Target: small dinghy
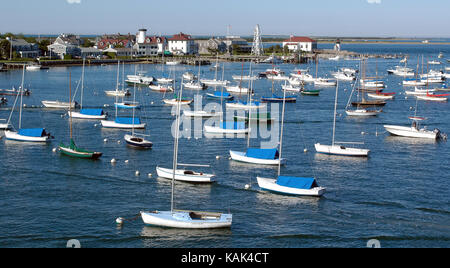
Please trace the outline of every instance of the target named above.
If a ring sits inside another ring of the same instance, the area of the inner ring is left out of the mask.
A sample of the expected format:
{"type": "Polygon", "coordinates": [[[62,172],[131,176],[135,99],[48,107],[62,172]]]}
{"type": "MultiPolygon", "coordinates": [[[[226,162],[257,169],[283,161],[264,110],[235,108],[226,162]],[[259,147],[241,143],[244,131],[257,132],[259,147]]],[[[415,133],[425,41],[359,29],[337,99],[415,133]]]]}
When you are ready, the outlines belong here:
{"type": "Polygon", "coordinates": [[[119,103],[115,103],[115,105],[117,108],[126,109],[140,109],[140,106],[138,102],[123,102],[119,103]]]}
{"type": "Polygon", "coordinates": [[[163,102],[168,105],[189,105],[194,102],[190,99],[184,99],[180,100],[176,98],[172,99],[164,99],[163,102]]]}
{"type": "Polygon", "coordinates": [[[314,90],[316,89],[312,90],[302,89],[301,92],[302,95],[317,96],[319,96],[321,91],[319,90],[314,90]]]}
{"type": "Polygon", "coordinates": [[[144,149],[148,149],[152,148],[153,144],[152,142],[148,141],[143,138],[137,136],[137,134],[131,134],[133,135],[126,134],[124,137],[125,140],[128,145],[135,147],[144,149]]]}
{"type": "Polygon", "coordinates": [[[105,91],[105,94],[109,96],[120,97],[130,96],[132,94],[127,90],[115,90],[111,91],[105,91]]]}
{"type": "Polygon", "coordinates": [[[281,103],[284,101],[287,103],[295,103],[297,99],[296,97],[287,97],[285,98],[274,95],[271,96],[273,97],[262,97],[261,100],[262,103],[281,103]]]}
{"type": "Polygon", "coordinates": [[[217,91],[213,93],[207,93],[207,98],[212,99],[221,99],[230,101],[234,99],[234,96],[227,92],[219,92],[217,91]]]}
{"type": "Polygon", "coordinates": [[[314,178],[291,177],[281,176],[276,179],[272,179],[257,177],[258,184],[261,189],[264,190],[282,194],[298,196],[309,196],[320,197],[325,193],[326,189],[319,186],[314,178]]]}
{"type": "Polygon", "coordinates": [[[191,81],[193,82],[187,82],[183,84],[184,88],[192,90],[203,90],[207,89],[207,86],[204,84],[200,82],[195,82],[191,81]]]}
{"type": "Polygon", "coordinates": [[[248,148],[246,152],[242,152],[230,151],[230,155],[232,160],[246,163],[264,165],[280,165],[278,164],[284,165],[287,160],[279,158],[279,153],[277,149],[260,149],[248,148]]]}

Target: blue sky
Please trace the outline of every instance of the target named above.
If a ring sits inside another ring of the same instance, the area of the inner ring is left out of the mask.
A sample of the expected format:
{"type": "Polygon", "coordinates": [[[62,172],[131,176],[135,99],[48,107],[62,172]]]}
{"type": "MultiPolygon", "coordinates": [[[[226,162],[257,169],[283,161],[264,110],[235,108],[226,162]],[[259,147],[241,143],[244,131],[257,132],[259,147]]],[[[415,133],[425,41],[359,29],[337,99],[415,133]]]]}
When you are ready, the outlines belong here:
{"type": "Polygon", "coordinates": [[[240,35],[251,35],[256,24],[260,24],[263,34],[288,34],[314,36],[363,36],[436,37],[450,37],[450,1],[446,0],[280,0],[228,0],[224,1],[208,0],[171,0],[167,1],[145,0],[16,0],[12,1],[2,1],[2,14],[0,18],[0,33],[11,32],[29,34],[53,34],[64,33],[87,34],[120,33],[136,33],[137,29],[143,27],[149,29],[149,34],[173,34],[181,31],[195,35],[226,35],[227,25],[231,25],[231,34],[240,35]]]}

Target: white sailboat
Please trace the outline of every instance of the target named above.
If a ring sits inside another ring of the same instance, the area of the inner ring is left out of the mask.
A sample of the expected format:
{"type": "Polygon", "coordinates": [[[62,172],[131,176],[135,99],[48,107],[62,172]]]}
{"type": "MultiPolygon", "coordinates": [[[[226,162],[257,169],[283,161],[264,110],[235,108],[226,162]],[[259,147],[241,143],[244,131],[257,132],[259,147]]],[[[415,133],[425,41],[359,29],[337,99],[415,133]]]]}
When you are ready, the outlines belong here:
{"type": "Polygon", "coordinates": [[[370,150],[365,149],[353,148],[349,148],[342,145],[343,144],[355,144],[357,143],[339,142],[335,142],[336,122],[337,111],[338,95],[339,84],[338,82],[336,89],[335,105],[334,112],[333,132],[332,141],[332,145],[323,145],[319,143],[315,144],[315,148],[318,153],[347,156],[356,156],[367,157],[370,151],[370,150]]]}
{"type": "MultiPolygon", "coordinates": [[[[280,160],[278,163],[278,178],[276,179],[257,177],[257,181],[260,188],[263,190],[269,191],[281,194],[299,196],[311,196],[320,197],[325,193],[326,189],[322,187],[319,187],[315,179],[316,178],[292,177],[281,176],[281,167],[282,163],[280,160]]],[[[280,141],[280,159],[281,159],[283,144],[284,121],[285,113],[285,106],[286,102],[283,101],[282,119],[282,123],[280,141]]],[[[282,90],[284,91],[284,100],[286,97],[286,90],[282,90]]]]}
{"type": "Polygon", "coordinates": [[[78,119],[97,120],[102,120],[106,119],[107,115],[104,113],[103,109],[89,109],[83,108],[84,90],[84,84],[85,64],[85,60],[83,57],[83,66],[82,71],[81,86],[80,107],[80,112],[70,111],[68,113],[70,117],[78,119]]]}
{"type": "MultiPolygon", "coordinates": [[[[101,123],[104,128],[128,129],[145,129],[146,125],[146,124],[141,122],[140,118],[135,118],[134,116],[132,118],[128,117],[119,117],[118,114],[118,107],[119,106],[115,105],[115,120],[113,121],[105,120],[101,120],[101,123]]],[[[119,73],[120,67],[118,70],[117,76],[117,80],[116,91],[119,91],[119,73]]],[[[118,99],[119,95],[115,94],[116,98],[115,103],[118,103],[118,99]]],[[[134,115],[134,108],[133,110],[133,115],[134,115]]]]}
{"type": "Polygon", "coordinates": [[[131,93],[127,90],[119,90],[119,83],[120,65],[120,61],[118,61],[117,79],[116,88],[115,90],[107,91],[105,91],[106,95],[110,96],[119,97],[123,97],[131,95],[131,93]]]}
{"type": "Polygon", "coordinates": [[[49,142],[51,135],[47,133],[45,129],[41,128],[29,129],[22,129],[22,121],[23,99],[23,93],[22,91],[24,87],[25,65],[23,67],[22,84],[16,97],[15,102],[6,126],[9,126],[14,111],[18,100],[20,96],[19,122],[18,131],[12,130],[6,130],[4,134],[7,140],[11,140],[23,142],[39,142],[37,143],[45,142],[49,142]]]}
{"type": "MultiPolygon", "coordinates": [[[[181,177],[186,179],[192,175],[196,176],[198,173],[201,177],[201,173],[193,172],[187,172],[184,170],[178,170],[178,147],[180,120],[180,106],[177,106],[176,126],[173,159],[173,166],[172,170],[168,169],[158,169],[161,175],[164,175],[163,172],[171,172],[172,185],[171,196],[171,207],[170,211],[149,211],[151,212],[141,211],[141,218],[146,225],[175,228],[188,229],[205,229],[226,228],[230,228],[232,224],[232,214],[217,213],[211,212],[201,212],[190,210],[175,210],[174,207],[175,206],[174,201],[175,183],[176,179],[181,177]]],[[[181,101],[182,95],[182,90],[181,88],[179,98],[181,101]]]]}
{"type": "Polygon", "coordinates": [[[70,109],[68,108],[74,109],[76,108],[78,104],[75,102],[70,102],[72,103],[60,101],[43,101],[41,102],[45,108],[58,109],[70,109]]]}

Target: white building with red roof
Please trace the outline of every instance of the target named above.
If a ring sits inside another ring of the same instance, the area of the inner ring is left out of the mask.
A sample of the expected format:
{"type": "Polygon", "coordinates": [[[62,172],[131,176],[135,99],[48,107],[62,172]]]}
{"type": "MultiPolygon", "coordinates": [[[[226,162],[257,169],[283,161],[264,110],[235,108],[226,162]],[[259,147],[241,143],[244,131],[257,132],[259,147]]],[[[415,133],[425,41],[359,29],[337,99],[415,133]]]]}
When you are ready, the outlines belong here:
{"type": "Polygon", "coordinates": [[[317,41],[312,39],[308,37],[304,37],[292,36],[288,39],[283,41],[283,48],[287,46],[290,52],[291,51],[300,51],[311,52],[316,49],[317,49],[317,41]]]}
{"type": "Polygon", "coordinates": [[[179,55],[183,55],[196,54],[197,52],[197,46],[191,36],[180,32],[180,33],[175,35],[171,38],[168,39],[168,49],[172,54],[179,55]]]}

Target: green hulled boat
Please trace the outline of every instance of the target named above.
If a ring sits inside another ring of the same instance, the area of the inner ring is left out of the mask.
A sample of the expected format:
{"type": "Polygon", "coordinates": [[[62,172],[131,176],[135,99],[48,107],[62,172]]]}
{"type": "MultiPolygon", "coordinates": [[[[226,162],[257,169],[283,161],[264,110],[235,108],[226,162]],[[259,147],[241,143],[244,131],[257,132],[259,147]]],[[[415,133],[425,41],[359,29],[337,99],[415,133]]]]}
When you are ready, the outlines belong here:
{"type": "Polygon", "coordinates": [[[70,145],[68,146],[65,145],[61,143],[59,146],[59,149],[62,154],[73,157],[89,159],[97,159],[101,157],[102,156],[102,152],[94,152],[86,150],[79,148],[75,145],[75,142],[71,139],[70,145]]]}
{"type": "MultiPolygon", "coordinates": [[[[72,122],[72,116],[69,116],[70,138],[70,144],[71,145],[67,146],[62,143],[60,144],[58,148],[61,153],[66,155],[68,156],[87,159],[97,159],[101,157],[102,153],[98,152],[94,152],[82,149],[77,147],[73,139],[72,122]]],[[[69,100],[72,98],[71,93],[71,74],[69,71],[69,100]]],[[[71,114],[71,108],[69,105],[69,114],[71,114]]]]}
{"type": "Polygon", "coordinates": [[[244,121],[248,123],[249,121],[254,122],[263,122],[270,123],[275,120],[272,118],[270,113],[251,113],[251,115],[248,114],[248,113],[244,116],[234,116],[234,121],[244,121]]]}
{"type": "Polygon", "coordinates": [[[320,90],[302,90],[301,93],[303,95],[307,95],[318,96],[320,94],[320,90]]]}

